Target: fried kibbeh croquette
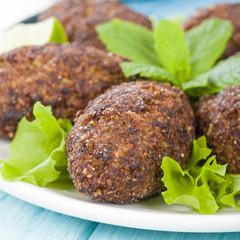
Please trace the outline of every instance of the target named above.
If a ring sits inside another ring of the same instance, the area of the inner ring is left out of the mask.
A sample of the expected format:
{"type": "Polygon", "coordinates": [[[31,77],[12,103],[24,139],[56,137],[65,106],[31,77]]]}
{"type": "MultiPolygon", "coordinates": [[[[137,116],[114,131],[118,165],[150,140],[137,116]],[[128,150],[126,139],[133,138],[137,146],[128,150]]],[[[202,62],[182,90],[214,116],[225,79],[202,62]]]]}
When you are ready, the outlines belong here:
{"type": "Polygon", "coordinates": [[[234,31],[232,36],[227,45],[227,47],[222,57],[224,59],[230,56],[235,54],[236,52],[240,51],[240,3],[224,3],[226,4],[222,4],[214,5],[210,7],[196,11],[196,13],[185,22],[183,26],[186,31],[200,24],[205,20],[211,18],[220,18],[230,20],[234,28],[234,31]]]}
{"type": "Polygon", "coordinates": [[[89,101],[93,99],[102,93],[108,88],[115,84],[127,81],[122,72],[119,64],[123,59],[119,56],[108,53],[105,51],[91,47],[81,47],[70,44],[48,44],[43,46],[35,46],[23,47],[4,54],[0,55],[0,136],[13,137],[20,119],[25,115],[30,120],[33,118],[32,111],[34,103],[38,101],[45,105],[52,106],[53,114],[58,118],[68,118],[73,120],[77,111],[86,107],[89,101]]]}
{"type": "Polygon", "coordinates": [[[78,192],[90,196],[93,200],[120,203],[133,202],[159,194],[164,189],[161,180],[163,173],[160,167],[163,156],[169,156],[176,160],[183,167],[188,159],[193,139],[195,138],[194,115],[186,95],[177,87],[173,87],[168,84],[146,81],[139,81],[126,83],[113,87],[89,103],[83,114],[78,114],[73,129],[69,134],[66,141],[66,151],[68,159],[68,169],[78,192]]]}
{"type": "Polygon", "coordinates": [[[208,145],[212,150],[214,155],[216,155],[218,163],[223,164],[228,163],[227,170],[228,173],[240,173],[240,86],[231,86],[216,95],[208,95],[200,98],[196,112],[197,128],[198,134],[199,136],[204,135],[206,136],[208,145]]]}
{"type": "Polygon", "coordinates": [[[41,20],[54,16],[62,23],[66,31],[68,38],[71,42],[75,41],[81,44],[84,44],[94,46],[98,48],[105,49],[104,45],[98,38],[97,32],[95,30],[95,26],[99,24],[110,20],[114,18],[119,18],[123,20],[130,21],[148,28],[151,28],[151,23],[146,17],[131,10],[126,6],[119,2],[99,2],[91,1],[91,2],[75,0],[65,0],[59,3],[58,3],[45,12],[39,16],[39,20],[41,20]]]}

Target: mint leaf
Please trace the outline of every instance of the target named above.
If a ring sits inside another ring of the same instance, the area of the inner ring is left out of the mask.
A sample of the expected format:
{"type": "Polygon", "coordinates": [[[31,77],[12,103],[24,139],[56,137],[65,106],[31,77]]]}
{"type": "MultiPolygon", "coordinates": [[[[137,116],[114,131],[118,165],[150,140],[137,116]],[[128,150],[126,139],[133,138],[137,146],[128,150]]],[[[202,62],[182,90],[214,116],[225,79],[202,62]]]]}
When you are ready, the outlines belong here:
{"type": "Polygon", "coordinates": [[[235,86],[240,84],[240,57],[236,56],[232,56],[225,60],[220,61],[216,66],[209,71],[198,76],[194,79],[190,81],[186,82],[182,84],[182,88],[187,94],[191,96],[196,97],[202,96],[208,94],[212,94],[217,93],[229,86],[235,86]]]}
{"type": "Polygon", "coordinates": [[[155,45],[154,45],[160,61],[161,66],[174,75],[173,84],[179,86],[183,82],[184,82],[189,78],[191,69],[190,68],[190,56],[186,40],[185,41],[184,31],[176,24],[170,21],[166,20],[162,20],[154,30],[153,35],[154,35],[155,45]]]}
{"type": "Polygon", "coordinates": [[[212,69],[210,71],[209,83],[212,84],[220,89],[221,87],[221,90],[229,86],[235,86],[240,84],[240,57],[236,56],[232,56],[225,60],[221,61],[212,69]]]}
{"type": "Polygon", "coordinates": [[[205,21],[200,25],[192,29],[186,33],[186,39],[188,43],[188,47],[190,51],[191,59],[191,65],[192,69],[191,74],[191,78],[193,78],[199,74],[209,70],[222,55],[226,47],[228,41],[232,35],[233,29],[231,22],[227,20],[219,19],[210,19],[205,21]]]}
{"type": "Polygon", "coordinates": [[[136,62],[144,63],[154,65],[159,65],[159,61],[154,49],[154,42],[152,32],[146,28],[142,26],[135,24],[131,22],[123,21],[119,19],[113,19],[113,20],[96,26],[96,30],[98,33],[100,39],[105,45],[107,49],[112,52],[120,55],[136,62]]]}
{"type": "MultiPolygon", "coordinates": [[[[182,83],[181,88],[187,95],[194,97],[199,97],[208,94],[208,93],[210,90],[209,88],[208,90],[209,80],[208,82],[210,73],[208,72],[206,73],[204,73],[197,76],[193,79],[189,81],[182,83]]],[[[213,89],[214,91],[214,88],[213,89]]]]}
{"type": "Polygon", "coordinates": [[[212,83],[211,84],[210,77],[210,72],[206,72],[197,76],[196,78],[190,81],[183,83],[181,87],[184,92],[189,96],[196,97],[200,97],[209,94],[214,94],[219,92],[224,88],[218,87],[212,83]]]}
{"type": "Polygon", "coordinates": [[[71,124],[69,120],[59,120],[57,121],[51,112],[51,108],[42,106],[38,101],[34,106],[33,113],[36,119],[30,122],[24,117],[20,122],[15,137],[10,146],[10,158],[4,161],[3,167],[1,171],[1,175],[4,180],[11,181],[25,181],[40,186],[44,186],[49,182],[56,180],[59,176],[61,171],[67,171],[67,160],[65,152],[65,139],[70,128],[71,124]]]}
{"type": "Polygon", "coordinates": [[[129,62],[125,62],[120,64],[125,76],[128,77],[136,75],[140,75],[140,77],[144,77],[163,82],[168,82],[172,81],[173,77],[171,73],[170,73],[166,70],[160,67],[146,64],[142,63],[129,62]]]}

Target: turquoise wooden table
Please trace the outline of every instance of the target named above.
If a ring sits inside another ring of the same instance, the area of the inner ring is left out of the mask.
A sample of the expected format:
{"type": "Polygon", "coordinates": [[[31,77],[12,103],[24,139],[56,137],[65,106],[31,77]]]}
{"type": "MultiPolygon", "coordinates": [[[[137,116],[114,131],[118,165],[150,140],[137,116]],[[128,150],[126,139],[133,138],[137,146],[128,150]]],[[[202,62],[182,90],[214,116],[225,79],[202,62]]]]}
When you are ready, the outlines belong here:
{"type": "MultiPolygon", "coordinates": [[[[49,239],[53,240],[68,239],[73,240],[77,239],[81,240],[88,239],[112,239],[128,239],[132,240],[139,239],[160,239],[162,240],[169,239],[173,240],[178,239],[213,239],[240,239],[240,232],[230,233],[183,233],[156,231],[145,230],[121,227],[94,222],[68,216],[47,210],[30,204],[13,197],[1,191],[0,192],[0,239],[3,240],[20,240],[24,239],[31,240],[49,239]]],[[[149,16],[156,16],[157,18],[161,18],[175,14],[188,15],[195,9],[203,7],[212,3],[227,2],[230,1],[204,0],[199,1],[185,0],[147,0],[143,1],[122,1],[136,11],[141,12],[149,16]]]]}

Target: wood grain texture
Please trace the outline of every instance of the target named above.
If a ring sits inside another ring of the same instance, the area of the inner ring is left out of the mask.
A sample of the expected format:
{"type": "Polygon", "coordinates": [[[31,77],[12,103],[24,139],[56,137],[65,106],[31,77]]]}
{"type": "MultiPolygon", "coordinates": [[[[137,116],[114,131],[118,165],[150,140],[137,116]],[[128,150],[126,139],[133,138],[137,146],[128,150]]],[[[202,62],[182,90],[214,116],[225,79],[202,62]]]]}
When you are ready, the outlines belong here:
{"type": "Polygon", "coordinates": [[[57,213],[38,207],[15,198],[1,191],[0,192],[0,240],[20,240],[24,239],[29,240],[63,240],[67,239],[74,240],[141,240],[153,240],[157,239],[166,240],[216,240],[220,239],[223,240],[240,239],[240,232],[232,233],[179,233],[173,232],[153,231],[137,229],[113,226],[105,224],[101,224],[72,217],[57,213]]]}
{"type": "Polygon", "coordinates": [[[154,231],[137,229],[121,227],[103,224],[99,224],[91,235],[90,240],[130,240],[154,240],[158,239],[163,240],[225,240],[240,239],[240,233],[184,233],[170,232],[154,231]]]}
{"type": "Polygon", "coordinates": [[[3,240],[20,240],[24,239],[31,240],[36,240],[40,239],[49,240],[59,239],[57,240],[66,239],[75,240],[79,239],[83,240],[88,239],[97,226],[97,223],[76,218],[53,212],[30,204],[15,198],[1,191],[0,192],[0,239],[3,240]]]}

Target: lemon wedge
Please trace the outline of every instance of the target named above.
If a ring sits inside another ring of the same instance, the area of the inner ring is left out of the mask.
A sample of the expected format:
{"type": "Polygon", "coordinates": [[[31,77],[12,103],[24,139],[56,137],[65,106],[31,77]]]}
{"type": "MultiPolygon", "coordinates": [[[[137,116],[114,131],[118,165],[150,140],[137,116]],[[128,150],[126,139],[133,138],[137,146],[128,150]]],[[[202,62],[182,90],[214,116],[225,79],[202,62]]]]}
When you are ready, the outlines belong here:
{"type": "Polygon", "coordinates": [[[0,54],[22,46],[37,45],[43,45],[47,43],[54,43],[52,42],[60,43],[64,43],[68,41],[65,31],[63,27],[59,21],[56,18],[52,17],[43,21],[32,24],[19,24],[5,31],[0,33],[0,54]]]}

